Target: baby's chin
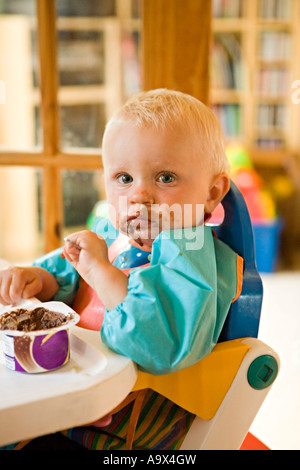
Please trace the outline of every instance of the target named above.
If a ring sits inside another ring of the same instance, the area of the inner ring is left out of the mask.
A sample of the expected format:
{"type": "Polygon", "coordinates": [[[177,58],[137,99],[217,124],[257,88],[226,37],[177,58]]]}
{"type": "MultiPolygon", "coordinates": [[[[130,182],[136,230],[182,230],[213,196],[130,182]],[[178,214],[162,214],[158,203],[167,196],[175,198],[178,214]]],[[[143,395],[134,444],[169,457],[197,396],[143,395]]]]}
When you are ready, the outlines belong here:
{"type": "Polygon", "coordinates": [[[152,247],[152,243],[153,245],[154,240],[146,239],[142,239],[138,238],[140,239],[133,239],[136,244],[138,244],[141,248],[148,249],[146,248],[151,249],[152,247]]]}
{"type": "Polygon", "coordinates": [[[154,240],[158,236],[160,232],[159,228],[156,224],[152,224],[149,222],[144,220],[140,220],[136,219],[125,224],[119,224],[119,229],[118,227],[119,232],[127,236],[131,239],[137,244],[142,247],[151,248],[154,240]]]}
{"type": "Polygon", "coordinates": [[[143,234],[136,231],[134,233],[126,231],[122,231],[120,232],[127,236],[132,240],[138,245],[142,248],[152,248],[152,245],[154,241],[155,237],[153,238],[145,237],[143,234]]]}

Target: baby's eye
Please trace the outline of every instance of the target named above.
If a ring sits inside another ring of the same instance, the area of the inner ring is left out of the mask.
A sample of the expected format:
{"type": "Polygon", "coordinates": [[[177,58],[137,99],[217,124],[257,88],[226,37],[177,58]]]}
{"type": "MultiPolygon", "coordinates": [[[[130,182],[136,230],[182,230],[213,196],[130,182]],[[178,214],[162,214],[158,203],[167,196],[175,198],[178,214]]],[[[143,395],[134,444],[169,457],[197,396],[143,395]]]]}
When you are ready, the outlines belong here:
{"type": "Polygon", "coordinates": [[[122,175],[118,175],[117,179],[119,183],[126,185],[126,184],[130,184],[133,180],[133,178],[128,174],[120,174],[122,175]]]}
{"type": "Polygon", "coordinates": [[[175,175],[174,175],[171,173],[163,173],[158,177],[158,181],[165,184],[169,184],[174,182],[175,180],[175,175]]]}

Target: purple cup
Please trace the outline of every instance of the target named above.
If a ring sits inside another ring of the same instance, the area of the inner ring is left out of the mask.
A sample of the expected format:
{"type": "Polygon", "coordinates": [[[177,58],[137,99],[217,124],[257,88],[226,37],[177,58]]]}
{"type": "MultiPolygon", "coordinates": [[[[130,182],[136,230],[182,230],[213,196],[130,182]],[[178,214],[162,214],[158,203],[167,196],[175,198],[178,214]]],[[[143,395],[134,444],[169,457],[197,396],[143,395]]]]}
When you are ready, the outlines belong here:
{"type": "Polygon", "coordinates": [[[41,305],[50,310],[62,313],[72,313],[72,318],[65,324],[59,327],[41,330],[26,332],[14,330],[1,330],[2,336],[4,360],[5,366],[9,369],[20,372],[31,373],[39,373],[54,370],[64,365],[69,361],[70,355],[70,346],[69,331],[70,327],[79,321],[79,315],[63,304],[59,302],[55,302],[56,310],[50,303],[41,305]]]}

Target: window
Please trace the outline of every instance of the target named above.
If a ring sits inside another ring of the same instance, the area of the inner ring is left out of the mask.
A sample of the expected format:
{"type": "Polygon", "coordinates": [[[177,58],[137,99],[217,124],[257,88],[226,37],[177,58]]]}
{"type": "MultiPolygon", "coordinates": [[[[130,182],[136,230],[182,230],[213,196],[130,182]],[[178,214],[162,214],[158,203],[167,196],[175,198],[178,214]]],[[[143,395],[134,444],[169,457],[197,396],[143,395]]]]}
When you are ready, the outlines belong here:
{"type": "Polygon", "coordinates": [[[96,201],[105,197],[101,169],[101,138],[105,122],[112,112],[129,96],[141,88],[141,74],[144,89],[163,87],[180,89],[208,103],[209,81],[208,61],[210,46],[211,16],[210,1],[204,0],[163,0],[41,0],[0,0],[0,178],[0,257],[15,263],[26,263],[39,255],[59,247],[65,234],[84,225],[96,201]],[[25,228],[30,228],[32,252],[29,248],[29,239],[24,239],[25,228]],[[141,54],[141,28],[143,37],[143,53],[141,54]],[[17,201],[14,205],[6,203],[13,200],[17,201]]]}
{"type": "Polygon", "coordinates": [[[101,140],[106,121],[128,96],[140,89],[140,0],[75,0],[71,2],[66,0],[2,0],[0,7],[0,76],[1,84],[0,121],[0,257],[15,263],[27,263],[43,253],[60,246],[64,235],[85,226],[95,204],[105,197],[101,165],[101,140]]]}

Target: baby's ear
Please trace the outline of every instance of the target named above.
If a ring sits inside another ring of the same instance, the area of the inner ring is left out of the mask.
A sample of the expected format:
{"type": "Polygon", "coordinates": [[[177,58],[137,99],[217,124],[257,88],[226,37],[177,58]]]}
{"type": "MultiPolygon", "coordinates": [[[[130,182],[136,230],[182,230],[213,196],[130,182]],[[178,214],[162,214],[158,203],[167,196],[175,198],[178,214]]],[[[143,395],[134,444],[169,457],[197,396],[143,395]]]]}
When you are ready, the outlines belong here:
{"type": "Polygon", "coordinates": [[[215,176],[213,180],[210,188],[209,197],[206,202],[205,207],[205,213],[211,214],[217,206],[222,200],[230,189],[230,179],[228,174],[224,173],[221,173],[215,176]]]}

